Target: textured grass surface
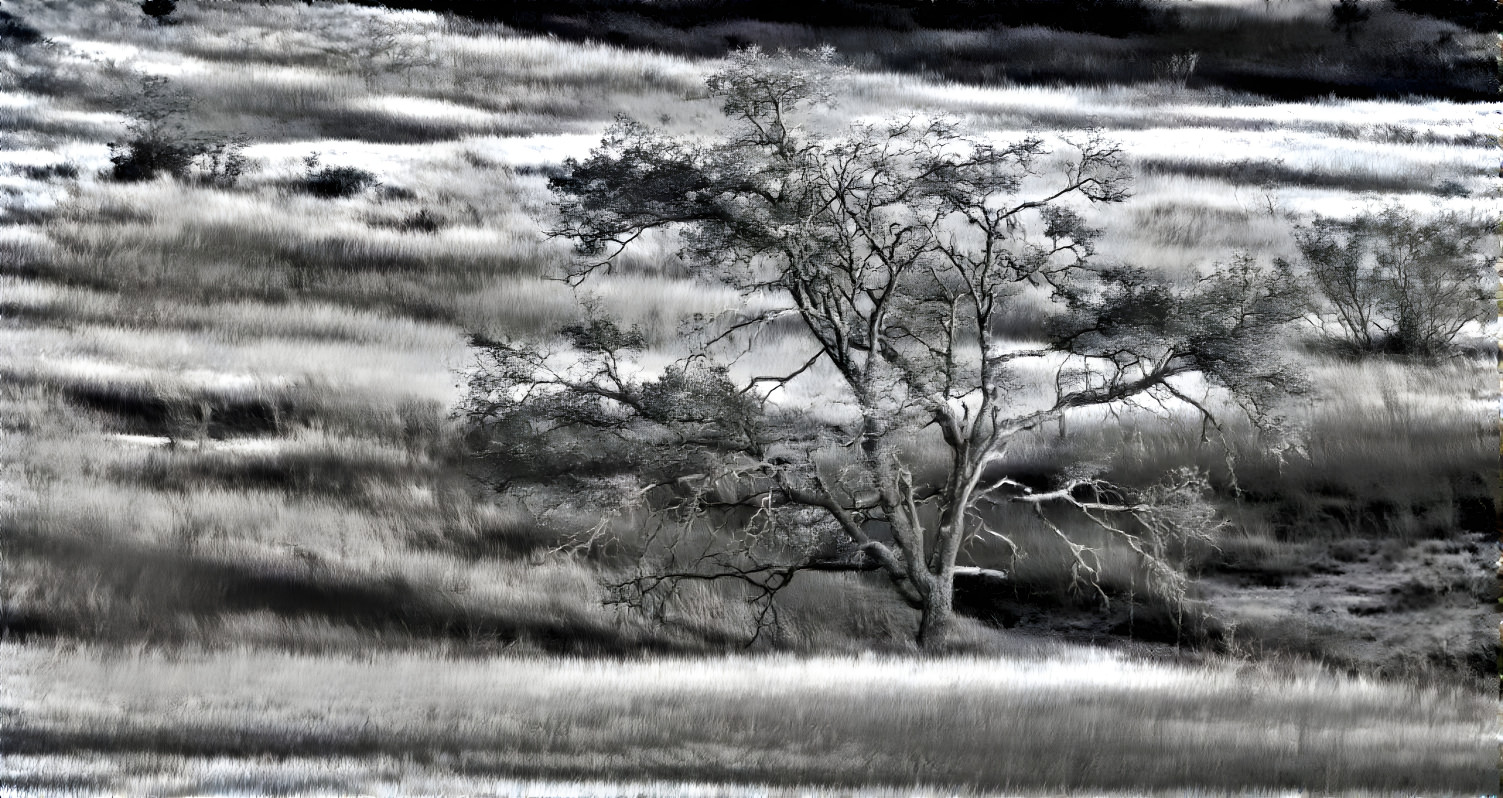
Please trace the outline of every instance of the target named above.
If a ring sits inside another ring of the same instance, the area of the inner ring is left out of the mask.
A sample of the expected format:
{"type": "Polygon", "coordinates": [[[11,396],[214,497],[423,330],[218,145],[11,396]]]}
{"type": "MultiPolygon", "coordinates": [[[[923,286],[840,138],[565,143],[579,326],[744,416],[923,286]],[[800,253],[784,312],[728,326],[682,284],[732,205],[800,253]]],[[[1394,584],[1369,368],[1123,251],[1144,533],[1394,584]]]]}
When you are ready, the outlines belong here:
{"type": "Polygon", "coordinates": [[[265,783],[266,776],[307,789],[327,778],[333,791],[372,790],[384,780],[440,778],[478,789],[499,775],[559,779],[587,772],[598,778],[846,787],[967,783],[982,791],[1060,794],[1105,789],[1134,791],[1311,789],[1325,795],[1354,791],[1460,794],[1484,792],[1494,777],[1490,701],[1460,692],[1342,680],[1316,673],[1278,673],[1219,666],[1192,669],[1132,662],[1088,650],[1043,652],[1033,658],[920,661],[878,658],[656,660],[629,662],[443,658],[422,654],[319,658],[236,651],[164,655],[130,650],[6,648],[5,740],[10,784],[23,788],[30,778],[102,780],[122,789],[203,789],[206,784],[265,783]],[[112,764],[90,763],[86,751],[112,764]]]}

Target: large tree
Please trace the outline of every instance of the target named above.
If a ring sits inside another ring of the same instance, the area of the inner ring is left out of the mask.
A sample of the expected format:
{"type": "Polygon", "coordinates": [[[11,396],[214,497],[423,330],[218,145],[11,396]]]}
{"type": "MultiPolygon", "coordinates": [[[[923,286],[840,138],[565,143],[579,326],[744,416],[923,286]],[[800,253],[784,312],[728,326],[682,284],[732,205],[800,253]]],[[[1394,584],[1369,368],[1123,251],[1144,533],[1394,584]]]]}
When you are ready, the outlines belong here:
{"type": "Polygon", "coordinates": [[[1090,580],[1099,564],[1056,521],[1060,507],[1093,519],[1131,544],[1169,580],[1176,578],[1160,556],[1165,536],[1209,523],[1196,502],[1201,484],[1189,473],[1135,494],[1081,471],[1044,486],[1008,471],[1008,445],[1082,408],[1145,401],[1207,413],[1206,385],[1227,389],[1255,413],[1292,383],[1290,375],[1272,356],[1276,326],[1292,314],[1280,285],[1244,259],[1216,273],[1168,282],[1140,269],[1095,267],[1086,206],[1124,202],[1130,185],[1121,151],[1093,135],[1053,152],[1040,137],[1000,144],[967,135],[950,119],[920,114],[852,125],[840,135],[823,135],[799,124],[802,113],[824,101],[835,71],[828,53],[772,56],[749,48],[706,82],[728,120],[728,131],[713,138],[670,137],[623,117],[589,156],[552,181],[561,222],[552,234],[574,240],[580,256],[570,278],[586,282],[643,237],[678,230],[691,278],[731,286],[747,303],[729,317],[701,320],[672,364],[653,368],[645,337],[596,314],[551,342],[477,340],[484,355],[472,382],[468,412],[488,433],[486,451],[511,488],[540,483],[601,499],[636,501],[635,565],[613,583],[612,600],[649,607],[691,580],[737,580],[766,617],[776,613],[775,594],[803,569],[857,569],[877,572],[920,616],[918,642],[942,647],[953,628],[956,577],[1003,578],[1001,573],[963,564],[962,547],[980,535],[1009,541],[1008,530],[988,528],[991,505],[1030,504],[1073,552],[1077,578],[1090,580]],[[1027,336],[1016,335],[1020,317],[1045,319],[1027,336]]]}

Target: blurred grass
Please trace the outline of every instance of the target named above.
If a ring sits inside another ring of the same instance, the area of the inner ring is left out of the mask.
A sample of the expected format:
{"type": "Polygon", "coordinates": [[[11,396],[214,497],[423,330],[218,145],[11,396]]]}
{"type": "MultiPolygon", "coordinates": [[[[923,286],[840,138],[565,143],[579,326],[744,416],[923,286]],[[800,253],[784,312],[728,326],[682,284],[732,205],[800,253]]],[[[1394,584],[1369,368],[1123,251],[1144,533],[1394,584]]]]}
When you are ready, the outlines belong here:
{"type": "MultiPolygon", "coordinates": [[[[492,777],[557,778],[588,772],[599,778],[839,787],[927,785],[965,781],[972,789],[1064,793],[1099,789],[1245,791],[1314,788],[1326,795],[1359,792],[1485,793],[1493,777],[1492,704],[1486,698],[1437,687],[1383,685],[1305,672],[1281,673],[1216,665],[1192,669],[1130,662],[1099,653],[1066,658],[955,659],[932,662],[867,657],[610,661],[448,658],[428,652],[353,658],[295,656],[238,649],[207,653],[4,646],[4,678],[10,687],[0,707],[12,717],[0,737],[13,761],[52,768],[51,779],[77,772],[80,751],[129,761],[150,756],[150,768],[115,781],[133,785],[193,785],[194,773],[206,761],[238,762],[238,778],[253,784],[268,758],[298,756],[311,777],[323,761],[353,756],[375,768],[392,757],[439,764],[475,783],[492,777]]],[[[345,777],[334,790],[367,789],[384,774],[368,771],[345,777]]]]}

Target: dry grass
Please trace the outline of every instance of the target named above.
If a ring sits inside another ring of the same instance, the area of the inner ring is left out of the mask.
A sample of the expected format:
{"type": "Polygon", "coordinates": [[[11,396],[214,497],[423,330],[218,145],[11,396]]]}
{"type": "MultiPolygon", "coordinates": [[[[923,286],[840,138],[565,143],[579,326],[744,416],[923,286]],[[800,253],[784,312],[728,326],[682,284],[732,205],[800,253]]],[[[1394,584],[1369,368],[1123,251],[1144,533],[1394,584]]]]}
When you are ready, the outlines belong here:
{"type": "Polygon", "coordinates": [[[550,779],[588,772],[599,778],[839,787],[942,784],[963,780],[982,792],[1073,794],[1103,789],[1243,791],[1307,788],[1329,795],[1361,791],[1465,794],[1487,790],[1493,777],[1490,703],[1464,693],[1214,666],[1192,669],[1136,663],[1097,653],[1068,658],[920,661],[878,658],[655,660],[626,662],[443,658],[427,653],[354,658],[270,655],[246,650],[165,654],[130,650],[6,648],[6,740],[17,788],[33,777],[126,789],[203,789],[212,772],[222,788],[239,783],[263,788],[269,770],[295,787],[350,791],[428,775],[433,767],[475,790],[498,776],[550,779]],[[106,769],[75,757],[85,750],[110,759],[106,769]],[[280,766],[261,763],[287,755],[299,758],[280,766]],[[965,727],[963,738],[942,730],[965,727]]]}

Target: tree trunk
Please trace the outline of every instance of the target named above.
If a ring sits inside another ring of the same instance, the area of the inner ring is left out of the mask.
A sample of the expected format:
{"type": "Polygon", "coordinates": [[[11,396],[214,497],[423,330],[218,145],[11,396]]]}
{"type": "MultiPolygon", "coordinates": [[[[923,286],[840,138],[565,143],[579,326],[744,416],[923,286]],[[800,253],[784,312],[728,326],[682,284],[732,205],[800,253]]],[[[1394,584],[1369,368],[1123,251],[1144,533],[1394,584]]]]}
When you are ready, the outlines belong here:
{"type": "Polygon", "coordinates": [[[953,631],[954,621],[953,596],[953,575],[943,574],[934,579],[932,590],[925,596],[916,643],[925,651],[942,651],[949,645],[953,631]]]}

